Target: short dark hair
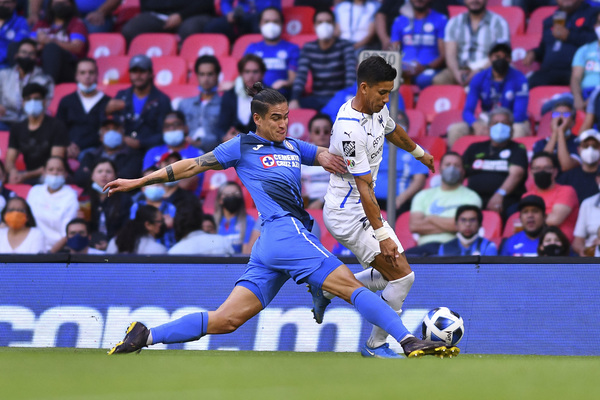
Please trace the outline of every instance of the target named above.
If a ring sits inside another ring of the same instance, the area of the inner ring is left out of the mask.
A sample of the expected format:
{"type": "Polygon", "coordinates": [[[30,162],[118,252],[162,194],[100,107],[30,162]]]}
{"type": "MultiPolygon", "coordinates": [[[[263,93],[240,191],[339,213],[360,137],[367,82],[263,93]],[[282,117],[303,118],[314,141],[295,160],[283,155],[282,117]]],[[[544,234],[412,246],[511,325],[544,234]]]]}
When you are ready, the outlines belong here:
{"type": "Polygon", "coordinates": [[[177,117],[178,119],[184,123],[184,125],[187,124],[185,114],[182,112],[178,110],[172,110],[166,114],[164,119],[163,120],[163,125],[164,123],[164,122],[168,117],[173,115],[177,117]]]}
{"type": "Polygon", "coordinates": [[[30,83],[23,87],[22,92],[22,97],[24,98],[36,93],[39,94],[44,98],[46,98],[48,91],[45,87],[37,83],[33,82],[34,83],[30,83]]]}
{"type": "Polygon", "coordinates": [[[97,63],[95,59],[87,57],[86,57],[79,59],[76,64],[76,71],[80,64],[84,62],[88,62],[93,64],[96,70],[96,73],[98,70],[97,63]]]}
{"type": "Polygon", "coordinates": [[[284,16],[282,10],[279,9],[279,8],[272,6],[270,6],[265,8],[260,12],[259,21],[261,21],[265,12],[268,11],[276,11],[278,14],[280,18],[282,25],[284,22],[284,16]]]}
{"type": "MultiPolygon", "coordinates": [[[[571,97],[563,96],[562,95],[559,99],[555,100],[555,101],[552,107],[552,110],[556,110],[559,107],[566,107],[570,109],[572,112],[574,109],[574,105],[573,101],[571,97]]],[[[574,114],[570,117],[575,118],[574,114]]]]}
{"type": "Polygon", "coordinates": [[[458,152],[452,151],[448,151],[443,155],[442,156],[440,160],[440,166],[446,156],[455,156],[461,159],[462,159],[462,157],[458,152]]]}
{"type": "Polygon", "coordinates": [[[264,87],[261,82],[257,82],[249,89],[248,94],[252,97],[251,106],[251,111],[252,115],[257,114],[263,117],[267,114],[270,106],[285,103],[287,103],[287,99],[279,91],[269,88],[264,87]]]}
{"type": "Polygon", "coordinates": [[[205,64],[213,64],[217,77],[221,72],[221,67],[219,62],[217,58],[213,55],[202,55],[196,59],[194,66],[194,73],[198,74],[198,69],[200,65],[205,64]]]}
{"type": "Polygon", "coordinates": [[[203,212],[201,205],[196,202],[186,202],[186,203],[178,207],[173,222],[175,236],[175,240],[179,241],[193,231],[202,230],[203,212]]]}
{"type": "Polygon", "coordinates": [[[544,151],[534,154],[534,155],[531,160],[529,165],[531,166],[533,163],[533,161],[539,158],[545,157],[550,159],[553,165],[553,167],[558,169],[560,166],[557,158],[554,154],[544,151]]]}
{"type": "Polygon", "coordinates": [[[68,234],[68,230],[71,225],[76,224],[82,224],[86,227],[86,231],[88,234],[89,236],[90,232],[90,225],[85,219],[81,218],[75,218],[71,220],[70,220],[66,226],[65,231],[66,234],[68,234]]]}
{"type": "Polygon", "coordinates": [[[370,87],[381,82],[387,82],[394,81],[397,75],[396,69],[385,61],[381,56],[371,56],[361,62],[357,71],[357,82],[360,86],[361,82],[366,82],[370,87]]]}
{"type": "Polygon", "coordinates": [[[331,126],[333,123],[329,115],[319,112],[316,114],[309,120],[308,125],[308,130],[310,131],[312,128],[313,123],[317,120],[323,119],[328,121],[331,126]]]}
{"type": "Polygon", "coordinates": [[[37,48],[37,42],[30,38],[25,38],[18,42],[17,51],[18,51],[23,45],[28,44],[34,47],[35,48],[37,48]]]}
{"type": "Polygon", "coordinates": [[[266,66],[262,58],[254,54],[246,54],[239,60],[237,66],[238,72],[241,76],[243,70],[245,66],[248,62],[256,62],[259,66],[259,68],[263,75],[266,71],[266,66]]]}
{"type": "Polygon", "coordinates": [[[542,231],[539,237],[538,244],[538,255],[541,255],[543,250],[543,241],[545,237],[548,233],[552,233],[556,234],[559,239],[561,243],[562,249],[560,256],[568,256],[570,252],[570,244],[569,240],[563,231],[559,227],[553,226],[546,226],[542,231]]]}
{"type": "Polygon", "coordinates": [[[1,213],[1,220],[5,222],[5,215],[7,211],[8,207],[8,204],[12,201],[17,200],[21,201],[24,205],[25,209],[25,213],[27,217],[27,221],[25,225],[27,227],[34,227],[36,226],[36,222],[30,207],[26,200],[24,198],[17,196],[9,198],[6,204],[1,213]]]}
{"type": "Polygon", "coordinates": [[[458,222],[458,220],[461,214],[467,211],[473,211],[477,214],[477,218],[479,226],[482,226],[483,216],[482,212],[480,208],[474,205],[466,204],[467,205],[462,205],[457,208],[455,216],[455,222],[458,222]]]}
{"type": "Polygon", "coordinates": [[[320,8],[315,11],[313,18],[313,24],[316,23],[316,19],[318,14],[323,13],[327,13],[331,16],[333,21],[335,22],[335,15],[331,9],[325,8],[320,8]]]}
{"type": "Polygon", "coordinates": [[[512,55],[512,50],[510,44],[506,42],[500,42],[493,45],[488,54],[488,56],[490,56],[495,53],[498,52],[502,52],[510,58],[512,55]]]}

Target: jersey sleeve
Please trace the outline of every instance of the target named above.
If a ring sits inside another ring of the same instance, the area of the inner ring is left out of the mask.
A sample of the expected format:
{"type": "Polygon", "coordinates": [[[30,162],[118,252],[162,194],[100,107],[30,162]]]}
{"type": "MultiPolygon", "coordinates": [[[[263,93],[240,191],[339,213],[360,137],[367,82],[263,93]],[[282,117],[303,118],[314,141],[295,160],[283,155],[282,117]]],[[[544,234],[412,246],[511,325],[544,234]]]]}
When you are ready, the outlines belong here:
{"type": "Polygon", "coordinates": [[[404,25],[402,16],[398,16],[394,21],[394,22],[391,29],[390,41],[393,42],[399,42],[401,39],[401,35],[403,28],[404,30],[404,25]]]}
{"type": "Polygon", "coordinates": [[[313,166],[314,164],[317,152],[317,146],[313,144],[305,142],[300,140],[296,140],[300,152],[301,158],[301,164],[313,166]]]}
{"type": "Polygon", "coordinates": [[[436,24],[436,35],[437,39],[441,39],[443,40],[445,36],[445,29],[448,22],[448,18],[444,15],[439,15],[436,24]]]}
{"type": "MultiPolygon", "coordinates": [[[[385,128],[384,130],[384,134],[387,135],[393,132],[396,128],[396,123],[391,117],[388,112],[388,115],[385,128]]],[[[386,107],[387,109],[387,104],[386,107]]]]}
{"type": "Polygon", "coordinates": [[[460,17],[460,15],[454,17],[449,20],[445,27],[444,37],[444,41],[448,42],[451,41],[457,42],[458,40],[457,36],[460,32],[460,29],[457,29],[459,24],[458,20],[460,17]]]}
{"type": "Polygon", "coordinates": [[[340,131],[335,133],[341,138],[336,144],[337,150],[343,157],[349,173],[356,176],[365,175],[371,172],[366,149],[366,139],[363,134],[363,129],[357,121],[356,123],[340,124],[334,128],[340,131]]]}
{"type": "Polygon", "coordinates": [[[232,139],[226,142],[221,144],[214,149],[213,153],[218,161],[224,169],[237,165],[241,157],[240,144],[241,137],[239,133],[239,135],[232,139]]]}

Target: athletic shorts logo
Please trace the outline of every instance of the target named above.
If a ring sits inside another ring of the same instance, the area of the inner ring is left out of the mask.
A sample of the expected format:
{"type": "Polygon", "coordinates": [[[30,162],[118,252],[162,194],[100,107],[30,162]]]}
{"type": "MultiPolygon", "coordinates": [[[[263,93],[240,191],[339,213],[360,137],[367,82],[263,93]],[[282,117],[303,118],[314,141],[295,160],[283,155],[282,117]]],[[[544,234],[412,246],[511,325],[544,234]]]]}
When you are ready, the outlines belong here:
{"type": "Polygon", "coordinates": [[[262,163],[264,168],[268,168],[276,166],[275,160],[274,159],[272,155],[265,155],[267,156],[260,157],[260,159],[262,163]]]}
{"type": "Polygon", "coordinates": [[[347,157],[355,157],[356,155],[355,148],[356,150],[355,142],[353,141],[342,141],[344,155],[347,157]]]}

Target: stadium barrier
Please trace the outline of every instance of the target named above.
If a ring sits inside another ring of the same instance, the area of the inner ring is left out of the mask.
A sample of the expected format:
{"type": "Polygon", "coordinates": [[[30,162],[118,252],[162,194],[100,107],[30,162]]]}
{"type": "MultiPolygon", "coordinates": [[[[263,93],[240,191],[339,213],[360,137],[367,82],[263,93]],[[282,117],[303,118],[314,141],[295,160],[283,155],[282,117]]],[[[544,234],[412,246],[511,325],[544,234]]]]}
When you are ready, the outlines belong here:
{"type": "MultiPolygon", "coordinates": [[[[0,346],[109,348],[121,339],[130,322],[137,319],[153,327],[191,312],[216,309],[226,297],[245,268],[246,258],[221,258],[126,256],[74,256],[73,255],[3,256],[0,260],[0,346]]],[[[600,266],[597,259],[574,258],[534,259],[472,256],[457,258],[426,258],[410,260],[416,275],[416,281],[405,303],[402,318],[408,329],[420,336],[421,322],[427,311],[438,306],[446,306],[459,313],[464,319],[466,333],[459,345],[463,353],[497,354],[600,355],[600,349],[594,345],[598,326],[596,316],[600,315],[600,266]]],[[[207,336],[195,342],[171,345],[167,348],[193,350],[320,351],[356,352],[368,337],[371,327],[354,308],[336,298],[328,309],[322,326],[313,322],[311,298],[304,285],[296,285],[290,280],[267,308],[232,334],[207,336]]],[[[354,270],[361,269],[355,259],[343,259],[354,270]]],[[[391,340],[391,347],[400,352],[399,346],[391,340]]],[[[167,345],[156,345],[152,349],[166,349],[167,345]]]]}

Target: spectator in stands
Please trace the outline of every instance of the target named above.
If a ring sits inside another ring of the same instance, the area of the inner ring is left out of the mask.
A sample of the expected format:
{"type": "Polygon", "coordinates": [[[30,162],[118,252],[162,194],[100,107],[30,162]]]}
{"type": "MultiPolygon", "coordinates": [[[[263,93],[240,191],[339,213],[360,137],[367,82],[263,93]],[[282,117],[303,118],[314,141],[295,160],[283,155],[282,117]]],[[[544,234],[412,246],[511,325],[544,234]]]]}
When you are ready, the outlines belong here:
{"type": "Polygon", "coordinates": [[[352,0],[340,2],[334,7],[335,23],[335,31],[337,36],[352,43],[357,53],[367,47],[372,46],[375,36],[375,15],[380,5],[377,1],[369,0],[352,0]]]}
{"type": "Polygon", "coordinates": [[[490,65],[488,57],[491,48],[497,43],[510,43],[510,35],[508,23],[501,16],[486,9],[487,0],[464,0],[468,11],[451,18],[446,26],[444,38],[445,42],[445,57],[447,68],[435,76],[433,80],[433,84],[458,84],[464,86],[468,85],[473,76],[490,65]]]}
{"type": "Polygon", "coordinates": [[[558,184],[571,186],[575,189],[580,204],[585,199],[598,193],[599,189],[596,183],[596,177],[598,169],[600,165],[600,133],[593,129],[582,132],[577,139],[578,145],[578,155],[581,160],[581,164],[559,175],[557,179],[558,184]]]}
{"type": "Polygon", "coordinates": [[[538,256],[567,256],[571,255],[570,246],[569,241],[566,236],[558,227],[552,226],[547,226],[542,232],[539,241],[537,251],[538,256]]]}
{"type": "Polygon", "coordinates": [[[202,220],[202,230],[207,233],[211,234],[215,234],[217,233],[216,224],[214,217],[210,214],[204,214],[202,220]]]}
{"type": "Polygon", "coordinates": [[[218,226],[217,233],[226,237],[230,242],[235,253],[249,254],[255,242],[260,234],[259,227],[255,219],[246,213],[246,206],[241,188],[236,182],[228,182],[219,188],[215,204],[214,218],[218,226]]]}
{"type": "Polygon", "coordinates": [[[206,152],[212,151],[221,141],[218,128],[218,121],[221,109],[221,96],[218,92],[218,79],[221,72],[221,67],[217,58],[212,55],[204,55],[197,58],[194,67],[197,79],[199,85],[200,95],[184,99],[179,103],[178,108],[185,116],[193,144],[206,152]]]}
{"type": "MultiPolygon", "coordinates": [[[[301,169],[301,182],[303,195],[307,209],[322,209],[324,204],[324,197],[328,188],[330,174],[320,166],[307,166],[303,165],[301,169]]],[[[332,121],[327,114],[318,113],[310,119],[308,124],[309,136],[309,142],[321,147],[329,148],[332,128],[332,121]]]]}
{"type": "Polygon", "coordinates": [[[105,254],[105,252],[90,246],[91,233],[88,222],[81,218],[76,218],[69,221],[66,227],[65,250],[72,254],[90,254],[92,255],[105,254]]]}
{"type": "Polygon", "coordinates": [[[72,82],[75,74],[75,66],[78,59],[86,56],[88,43],[87,38],[88,32],[82,20],[77,17],[77,9],[74,0],[49,0],[45,14],[45,19],[40,19],[32,29],[31,36],[38,43],[37,47],[41,54],[41,62],[43,71],[54,79],[54,83],[72,82]]]}
{"type": "Polygon", "coordinates": [[[480,195],[485,209],[501,213],[505,217],[511,215],[515,206],[525,191],[525,185],[528,163],[527,152],[523,145],[518,144],[512,140],[512,127],[514,122],[511,110],[502,107],[490,111],[490,140],[471,144],[464,152],[463,159],[468,180],[468,187],[480,195]]]}
{"type": "Polygon", "coordinates": [[[67,157],[71,159],[77,159],[82,157],[86,150],[90,152],[101,145],[99,134],[100,123],[103,119],[106,106],[111,98],[97,89],[98,70],[95,59],[83,58],[77,62],[75,78],[77,85],[76,91],[63,97],[60,101],[57,112],[56,117],[64,123],[68,131],[70,143],[67,149],[67,157]]]}
{"type": "Polygon", "coordinates": [[[164,233],[165,225],[161,211],[150,205],[143,205],[138,209],[134,219],[127,221],[116,237],[112,238],[109,243],[105,253],[112,254],[120,253],[133,254],[167,254],[167,248],[156,240],[164,233]]]}
{"type": "Polygon", "coordinates": [[[0,211],[3,210],[6,204],[11,198],[17,196],[14,192],[6,188],[4,184],[5,184],[7,176],[6,170],[3,162],[0,159],[0,211]]]}
{"type": "Polygon", "coordinates": [[[0,69],[9,67],[9,61],[14,53],[16,44],[22,40],[29,37],[29,27],[25,18],[18,15],[15,11],[17,4],[17,0],[3,0],[0,4],[0,69]]]}
{"type": "Polygon", "coordinates": [[[512,235],[503,242],[500,255],[505,256],[536,257],[539,239],[545,226],[546,211],[546,206],[544,201],[541,197],[533,195],[529,195],[522,198],[518,203],[519,215],[523,230],[512,235]]]}
{"type": "Polygon", "coordinates": [[[36,66],[37,60],[36,43],[30,39],[23,39],[18,45],[14,59],[16,64],[8,69],[0,70],[0,130],[10,130],[13,124],[25,120],[27,117],[22,108],[23,104],[22,91],[27,84],[36,83],[42,86],[46,89],[46,99],[49,101],[53,97],[54,85],[52,78],[45,74],[40,67],[36,66]]]}
{"type": "Polygon", "coordinates": [[[126,23],[122,28],[121,32],[128,44],[137,36],[144,33],[177,33],[183,40],[192,34],[203,32],[209,24],[216,16],[215,5],[215,1],[211,0],[171,0],[167,1],[161,0],[140,0],[141,12],[126,23]]]}
{"type": "Polygon", "coordinates": [[[531,170],[534,180],[534,187],[525,194],[528,195],[537,195],[544,199],[546,206],[546,224],[550,226],[557,226],[572,240],[579,207],[577,195],[573,187],[566,185],[561,185],[556,183],[556,178],[558,174],[558,162],[556,158],[552,153],[542,152],[534,155],[531,161],[531,170]]]}
{"type": "Polygon", "coordinates": [[[234,8],[234,0],[221,0],[220,4],[222,17],[216,18],[209,23],[206,28],[206,32],[221,33],[226,34],[232,43],[238,37],[245,34],[256,33],[260,33],[259,23],[260,19],[260,13],[268,7],[274,7],[281,10],[281,0],[239,0],[234,8]]]}
{"type": "Polygon", "coordinates": [[[241,58],[237,65],[240,76],[235,81],[235,87],[224,93],[221,102],[221,109],[228,112],[221,112],[219,117],[218,124],[219,135],[225,140],[233,137],[240,133],[247,133],[250,131],[255,131],[256,126],[253,120],[250,108],[251,98],[246,91],[255,83],[263,80],[267,68],[261,58],[253,54],[247,54],[241,58]]]}
{"type": "Polygon", "coordinates": [[[291,99],[289,109],[302,108],[308,108],[319,110],[324,107],[331,98],[337,91],[353,85],[356,80],[356,59],[352,43],[334,36],[334,14],[329,10],[322,10],[315,13],[314,24],[317,40],[305,44],[301,50],[297,74],[293,84],[291,99]],[[313,80],[311,95],[302,97],[310,70],[313,80]]]}
{"type": "MultiPolygon", "coordinates": [[[[600,228],[600,194],[596,194],[584,200],[581,203],[577,220],[574,231],[573,250],[581,256],[594,256],[594,250],[598,245],[598,232],[600,228]]],[[[595,187],[600,186],[600,167],[596,172],[595,187]]]]}
{"type": "Polygon", "coordinates": [[[551,133],[549,136],[539,140],[534,144],[533,149],[534,154],[545,152],[556,154],[559,162],[559,171],[567,171],[581,165],[581,160],[578,153],[577,144],[577,137],[573,134],[572,129],[575,124],[576,114],[572,103],[568,100],[562,100],[555,103],[552,110],[551,133]]]}
{"type": "Polygon", "coordinates": [[[457,139],[470,133],[477,135],[489,135],[489,112],[496,107],[503,107],[512,111],[514,118],[513,127],[513,137],[529,136],[531,132],[527,114],[527,107],[529,99],[529,94],[527,80],[523,73],[510,66],[512,50],[508,43],[498,43],[491,48],[489,55],[490,67],[476,74],[469,84],[469,89],[463,113],[463,122],[452,124],[448,130],[448,146],[452,146],[457,139]],[[476,117],[476,108],[480,103],[482,112],[476,117]]]}
{"type": "Polygon", "coordinates": [[[398,16],[394,22],[391,34],[391,48],[395,50],[401,50],[403,54],[402,59],[403,64],[402,73],[412,83],[418,85],[421,89],[432,84],[434,75],[439,72],[445,64],[445,55],[444,39],[445,27],[448,21],[447,17],[431,9],[431,0],[410,0],[414,13],[413,18],[402,15],[398,16]]]}
{"type": "Polygon", "coordinates": [[[246,49],[244,54],[254,54],[262,58],[267,68],[264,77],[264,84],[279,91],[287,97],[290,95],[290,90],[296,76],[296,71],[298,67],[299,49],[297,45],[281,39],[282,28],[284,21],[283,14],[280,9],[273,7],[268,7],[263,10],[260,15],[260,29],[264,40],[260,42],[250,44],[246,49]]]}
{"type": "Polygon", "coordinates": [[[569,85],[571,77],[571,64],[578,48],[596,39],[594,28],[597,19],[595,10],[582,0],[556,0],[558,8],[554,15],[547,17],[543,22],[543,33],[541,41],[538,47],[528,51],[526,56],[523,60],[523,64],[527,66],[536,61],[541,62],[541,67],[529,77],[529,88],[548,85],[569,85]]]}
{"type": "Polygon", "coordinates": [[[123,121],[125,132],[124,140],[126,145],[143,153],[148,149],[162,143],[162,123],[167,113],[171,111],[171,102],[168,96],[156,88],[153,83],[153,76],[152,61],[146,55],[136,55],[129,61],[129,75],[132,86],[118,92],[114,99],[110,100],[106,108],[106,114],[112,114],[123,121]]]}
{"type": "Polygon", "coordinates": [[[1,214],[3,223],[7,225],[0,228],[0,254],[31,254],[44,253],[46,250],[45,238],[41,230],[36,227],[36,222],[30,207],[24,199],[20,197],[13,197],[7,203],[1,214]]]}
{"type": "Polygon", "coordinates": [[[171,255],[221,255],[233,255],[233,249],[229,240],[223,236],[216,234],[211,234],[207,233],[202,230],[203,216],[202,209],[199,204],[187,204],[177,209],[177,211],[174,222],[176,244],[167,253],[171,255]]]}
{"type": "Polygon", "coordinates": [[[416,194],[412,202],[410,213],[410,231],[419,235],[418,246],[406,251],[406,255],[429,255],[438,254],[440,244],[454,239],[456,230],[455,219],[456,211],[459,206],[468,204],[481,207],[482,203],[478,194],[463,185],[463,181],[465,173],[462,160],[459,154],[454,152],[447,152],[440,161],[440,168],[442,179],[441,186],[424,190],[416,194]]]}
{"type": "Polygon", "coordinates": [[[600,61],[598,55],[600,51],[600,17],[600,13],[596,18],[594,27],[597,36],[594,41],[580,47],[575,54],[571,66],[570,88],[574,98],[574,106],[576,110],[584,110],[588,99],[592,91],[598,86],[600,86],[600,61]]]}
{"type": "Polygon", "coordinates": [[[24,121],[14,124],[10,130],[9,143],[6,158],[6,168],[9,174],[9,183],[26,183],[33,184],[38,183],[39,178],[42,174],[45,165],[50,156],[66,157],[66,148],[69,144],[68,135],[64,125],[61,121],[45,114],[47,89],[36,83],[30,83],[23,88],[22,95],[24,101],[23,109],[28,118],[24,121]],[[26,170],[22,171],[17,170],[15,164],[17,157],[22,152],[26,170]]]}
{"type": "MultiPolygon", "coordinates": [[[[182,206],[188,203],[200,204],[200,198],[192,192],[198,187],[198,179],[196,176],[172,182],[165,182],[165,194],[163,198],[167,202],[173,204],[178,210],[180,206],[182,206]]],[[[166,166],[182,159],[181,155],[177,152],[165,153],[161,158],[159,168],[165,168],[166,166]]]]}
{"type": "Polygon", "coordinates": [[[79,204],[77,198],[77,194],[74,189],[65,184],[69,168],[65,159],[58,156],[51,156],[45,164],[43,183],[33,186],[29,192],[27,198],[27,202],[31,207],[34,216],[39,227],[42,231],[46,240],[46,250],[52,253],[56,252],[62,247],[64,243],[60,242],[64,235],[66,228],[66,224],[72,219],[76,217],[79,209],[79,204]]]}
{"type": "Polygon", "coordinates": [[[478,233],[483,221],[483,214],[479,207],[472,205],[464,205],[457,208],[455,217],[456,233],[456,238],[448,242],[440,244],[438,256],[464,256],[473,255],[494,256],[499,255],[495,243],[490,241],[484,237],[480,237],[478,233]]]}

